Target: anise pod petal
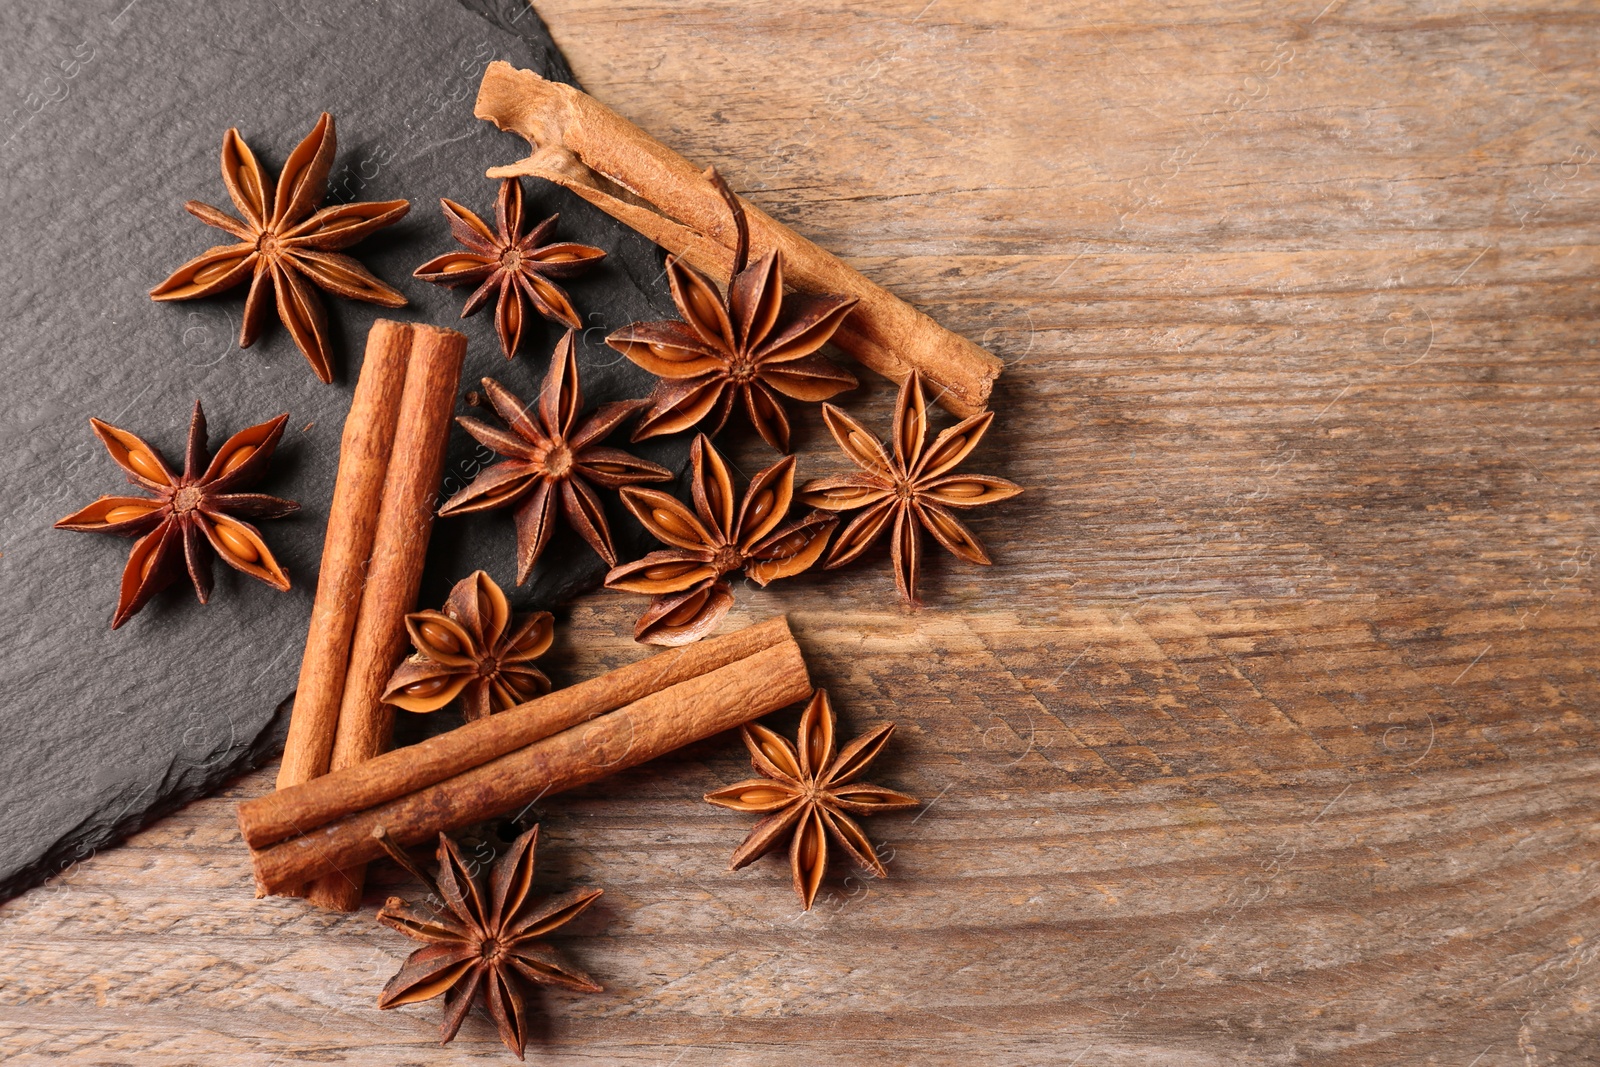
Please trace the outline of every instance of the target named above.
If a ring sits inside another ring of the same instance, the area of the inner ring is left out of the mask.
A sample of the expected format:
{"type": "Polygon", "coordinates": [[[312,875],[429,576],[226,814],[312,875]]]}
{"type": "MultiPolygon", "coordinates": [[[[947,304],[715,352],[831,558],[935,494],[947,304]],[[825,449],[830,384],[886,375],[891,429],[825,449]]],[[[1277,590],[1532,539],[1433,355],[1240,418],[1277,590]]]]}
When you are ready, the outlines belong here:
{"type": "Polygon", "coordinates": [[[892,734],[895,724],[885,723],[848,744],[828,766],[820,781],[824,786],[838,786],[851,782],[864,772],[867,766],[878,756],[892,734]]]}
{"type": "Polygon", "coordinates": [[[504,592],[481,568],[454,584],[446,603],[446,614],[456,619],[468,633],[473,634],[479,650],[492,650],[498,647],[501,637],[510,618],[510,606],[504,592]]]}
{"type": "Polygon", "coordinates": [[[271,262],[263,258],[257,258],[241,319],[241,325],[238,343],[241,348],[250,348],[265,330],[275,304],[277,287],[276,272],[271,262]]]}
{"type": "Polygon", "coordinates": [[[731,469],[723,456],[714,448],[705,434],[698,434],[692,444],[690,454],[692,477],[691,495],[697,514],[715,538],[702,543],[720,545],[733,541],[736,531],[734,525],[736,498],[731,469]]]}
{"type": "Polygon", "coordinates": [[[760,436],[777,451],[785,453],[789,451],[790,427],[786,411],[773,393],[760,380],[744,383],[740,391],[744,399],[748,417],[760,436]]]}
{"type": "Polygon", "coordinates": [[[859,383],[853,374],[820,354],[806,356],[787,363],[764,365],[757,370],[758,381],[786,396],[807,402],[824,401],[844,391],[855,388],[859,383]]]}
{"type": "Polygon", "coordinates": [[[550,437],[564,440],[581,412],[583,401],[575,355],[575,331],[569,328],[558,342],[551,357],[550,365],[543,380],[538,401],[539,420],[550,437]]]}
{"type": "Polygon", "coordinates": [[[431,661],[455,667],[476,667],[482,656],[482,651],[477,645],[475,639],[461,623],[439,611],[425,610],[409,614],[404,618],[407,632],[417,652],[431,661]]]}
{"type": "Polygon", "coordinates": [[[904,382],[898,395],[893,425],[894,431],[893,441],[895,456],[902,470],[909,472],[918,467],[927,428],[927,406],[920,373],[913,370],[904,382]]]}
{"type": "MultiPolygon", "coordinates": [[[[468,284],[481,284],[498,269],[498,260],[490,256],[458,251],[444,254],[421,265],[413,273],[414,277],[431,283],[453,287],[468,284]]],[[[467,317],[477,306],[463,310],[461,317],[467,317]]]]}
{"type": "Polygon", "coordinates": [[[198,523],[191,521],[182,524],[183,553],[186,569],[198,601],[202,604],[207,604],[213,585],[211,554],[206,551],[207,540],[198,523]]]}
{"type": "Polygon", "coordinates": [[[210,505],[202,504],[199,510],[202,517],[198,520],[213,549],[229,565],[282,591],[290,589],[290,580],[286,572],[277,562],[258,531],[251,525],[211,509],[210,505]]]}
{"type": "Polygon", "coordinates": [[[550,481],[544,478],[533,482],[531,490],[512,514],[517,533],[517,585],[523,585],[548,542],[553,528],[557,504],[557,495],[550,481]]]}
{"type": "Polygon", "coordinates": [[[102,496],[91,504],[53,523],[55,528],[89,532],[100,532],[127,537],[139,536],[149,531],[165,517],[161,501],[145,497],[102,496]]]}
{"type": "Polygon", "coordinates": [[[182,536],[177,523],[167,522],[160,525],[134,543],[121,578],[118,601],[111,626],[113,630],[139,611],[155,594],[173,583],[181,573],[178,567],[182,536]]]}
{"type": "Polygon", "coordinates": [[[590,445],[605,439],[631,417],[648,404],[642,398],[604,404],[584,418],[572,431],[568,439],[569,446],[576,452],[582,451],[590,445]]]}
{"type": "MultiPolygon", "coordinates": [[[[493,691],[494,676],[487,677],[477,676],[471,679],[460,695],[458,707],[465,722],[471,722],[489,717],[497,708],[493,691]]],[[[503,708],[511,705],[502,703],[498,707],[503,708]]]]}
{"type": "Polygon", "coordinates": [[[744,571],[750,579],[763,586],[774,580],[791,577],[808,569],[815,564],[827,547],[828,536],[837,526],[837,517],[824,512],[813,512],[804,517],[781,527],[751,549],[744,571]]]}
{"type": "Polygon", "coordinates": [[[502,663],[508,666],[527,663],[542,657],[552,646],[554,638],[554,623],[552,614],[546,610],[530,613],[518,620],[507,636],[501,655],[502,663]]]}
{"type": "Polygon", "coordinates": [[[610,567],[616,566],[617,556],[600,499],[587,483],[577,478],[567,478],[561,484],[561,503],[563,513],[568,523],[610,567]]]}
{"type": "Polygon", "coordinates": [[[519,238],[513,233],[507,235],[513,245],[531,256],[556,229],[560,217],[558,213],[547,217],[534,225],[527,233],[519,238]]]}
{"type": "Polygon", "coordinates": [[[500,240],[515,241],[522,225],[523,215],[523,193],[520,181],[516,178],[504,178],[498,191],[496,203],[496,219],[500,240]]]}
{"type": "MultiPolygon", "coordinates": [[[[528,259],[537,264],[538,273],[549,278],[565,278],[578,275],[606,257],[606,251],[570,241],[531,248],[528,259]]],[[[558,216],[552,216],[547,222],[553,223],[558,216]]]]}
{"type": "Polygon", "coordinates": [[[467,925],[476,937],[487,937],[492,933],[485,924],[489,912],[482,888],[474,877],[470,868],[453,840],[441,832],[437,853],[438,867],[436,883],[440,896],[455,915],[467,925]]]}
{"type": "Polygon", "coordinates": [[[114,461],[130,475],[130,481],[155,490],[172,486],[177,478],[159,453],[135,434],[118,428],[91,417],[91,427],[114,461]]]}
{"type": "Polygon", "coordinates": [[[246,242],[254,249],[258,233],[248,224],[211,205],[193,200],[184,202],[184,209],[206,224],[222,230],[237,238],[241,242],[246,242]]]}
{"type": "Polygon", "coordinates": [[[544,318],[561,323],[572,329],[582,328],[582,321],[566,292],[537,273],[533,273],[526,269],[515,276],[522,292],[544,318]]]}
{"type": "Polygon", "coordinates": [[[504,932],[508,923],[516,918],[527,900],[532,885],[537,851],[538,828],[537,824],[515,838],[504,855],[495,864],[490,875],[490,898],[492,909],[487,923],[490,930],[504,932]]]}
{"type": "Polygon", "coordinates": [[[607,488],[619,488],[625,485],[669,481],[673,476],[669,470],[655,463],[641,459],[620,449],[598,446],[584,448],[574,458],[576,473],[584,479],[607,488]]]}
{"type": "Polygon", "coordinates": [[[494,257],[498,262],[499,240],[493,230],[474,212],[462,205],[446,198],[441,198],[440,203],[453,237],[464,246],[483,255],[494,257]]]}
{"type": "Polygon", "coordinates": [[[742,781],[704,795],[704,800],[715,805],[733,810],[751,813],[767,813],[779,810],[800,798],[800,794],[786,784],[763,778],[755,778],[742,781]]]}
{"type": "MultiPolygon", "coordinates": [[[[390,897],[376,915],[378,923],[394,929],[415,940],[437,945],[446,945],[467,941],[471,936],[471,930],[449,915],[422,912],[412,908],[398,897],[390,897]]],[[[424,878],[425,884],[432,886],[432,878],[424,878]]]]}
{"type": "Polygon", "coordinates": [[[818,688],[809,702],[799,724],[795,748],[799,758],[801,778],[816,779],[834,760],[836,752],[835,732],[836,718],[826,691],[818,688]]]}
{"type": "Polygon", "coordinates": [[[635,641],[665,647],[676,647],[697,641],[713,630],[733,605],[732,591],[725,581],[709,579],[686,591],[656,597],[635,624],[635,641]]]}
{"type": "Polygon", "coordinates": [[[895,573],[898,589],[904,602],[913,607],[921,606],[916,591],[920,570],[921,542],[918,519],[906,508],[896,508],[893,527],[890,535],[891,551],[891,566],[895,573]]]}
{"type": "Polygon", "coordinates": [[[150,291],[151,298],[158,301],[173,301],[207,297],[235,287],[255,270],[258,254],[253,242],[212,247],[200,255],[184,263],[167,278],[150,291]]]}
{"type": "Polygon", "coordinates": [[[824,296],[795,296],[785,302],[785,312],[790,314],[785,324],[752,353],[752,358],[759,363],[767,365],[795,360],[812,354],[832,337],[856,303],[854,297],[824,296]]]}
{"type": "Polygon", "coordinates": [[[887,873],[865,833],[857,823],[843,812],[829,810],[826,806],[819,805],[817,810],[821,821],[835,842],[841,845],[857,864],[879,877],[887,877],[887,873]]]}
{"type": "Polygon", "coordinates": [[[508,915],[502,937],[508,943],[515,943],[519,948],[565,925],[590,906],[604,892],[597,888],[578,888],[545,899],[535,907],[523,909],[523,913],[508,915]]]}
{"type": "Polygon", "coordinates": [[[1006,500],[1023,492],[1022,488],[1007,480],[991,476],[952,474],[922,483],[918,488],[918,495],[920,499],[955,508],[971,508],[1006,500]]]}
{"type": "MultiPolygon", "coordinates": [[[[413,952],[397,974],[392,977],[379,995],[377,1005],[381,1010],[421,1002],[443,995],[464,978],[468,970],[478,961],[479,951],[475,945],[448,942],[425,946],[413,952]]],[[[384,913],[379,912],[379,921],[392,926],[396,925],[385,921],[384,913]]]]}
{"type": "Polygon", "coordinates": [[[526,1040],[526,1028],[525,1007],[520,991],[512,985],[511,968],[504,964],[488,968],[485,976],[486,992],[485,1002],[488,1013],[495,1023],[500,1037],[504,1045],[521,1059],[524,1055],[526,1040]]]}
{"type": "Polygon", "coordinates": [[[547,448],[549,439],[530,414],[533,405],[524,404],[518,397],[492,378],[483,378],[482,385],[493,409],[518,436],[547,448]]]}
{"type": "Polygon", "coordinates": [[[783,837],[808,810],[808,805],[802,802],[796,802],[774,812],[756,823],[730,858],[729,871],[736,871],[771,851],[781,843],[783,837]]]}
{"type": "Polygon", "coordinates": [[[502,667],[496,674],[490,687],[495,710],[500,711],[519,706],[550,692],[552,687],[549,678],[534,667],[523,665],[508,665],[502,667]]]}
{"type": "Polygon", "coordinates": [[[243,216],[258,231],[265,227],[272,210],[274,187],[273,179],[262,169],[237,129],[231,127],[224,135],[221,157],[221,171],[225,186],[233,202],[243,216]]]}
{"type": "Polygon", "coordinates": [[[793,884],[805,910],[810,910],[826,870],[827,858],[827,838],[819,808],[810,804],[796,827],[790,849],[790,861],[793,884]]]}
{"type": "Polygon", "coordinates": [[[324,111],[312,130],[290,154],[279,174],[277,194],[271,219],[274,228],[286,228],[310,214],[326,195],[328,177],[336,149],[336,138],[333,117],[324,111]]]}
{"type": "Polygon", "coordinates": [[[869,507],[854,518],[835,539],[824,566],[826,570],[843,566],[854,560],[876,541],[890,521],[902,513],[894,499],[887,497],[880,502],[869,507]]]}
{"type": "Polygon", "coordinates": [[[866,815],[911,809],[920,805],[920,800],[905,794],[879,786],[863,783],[852,783],[827,787],[828,791],[837,807],[851,814],[866,815]]]}
{"type": "Polygon", "coordinates": [[[468,416],[458,416],[455,421],[475,439],[499,454],[525,461],[533,461],[549,447],[542,437],[538,443],[527,441],[519,435],[500,429],[468,416]]]}
{"type": "Polygon", "coordinates": [[[212,506],[225,513],[239,517],[260,519],[281,518],[299,511],[301,506],[297,502],[259,493],[224,493],[220,494],[207,494],[212,506]]]}
{"type": "Polygon", "coordinates": [[[981,565],[990,565],[992,561],[974,534],[959,520],[945,508],[929,501],[918,501],[915,506],[922,525],[951,553],[968,562],[981,565]]]}
{"type": "Polygon", "coordinates": [[[509,273],[501,273],[500,285],[495,314],[495,325],[504,355],[508,359],[513,357],[519,345],[525,316],[522,301],[521,291],[517,285],[515,276],[509,273]]]}
{"type": "Polygon", "coordinates": [[[637,442],[653,437],[687,430],[704,420],[712,423],[711,433],[716,433],[725,422],[732,403],[733,389],[727,379],[721,376],[689,381],[664,381],[659,383],[650,398],[651,407],[640,419],[633,432],[631,440],[637,442]]]}
{"type": "Polygon", "coordinates": [[[516,502],[545,481],[537,468],[530,464],[513,460],[507,460],[492,465],[480,472],[472,482],[449,498],[439,511],[441,517],[495,509],[516,502]]]}
{"type": "Polygon", "coordinates": [[[683,591],[718,577],[716,569],[704,554],[692,550],[668,549],[650,553],[642,559],[615,567],[606,576],[604,583],[606,588],[653,595],[663,595],[683,591]]]}
{"type": "Polygon", "coordinates": [[[595,993],[604,991],[602,987],[586,974],[568,964],[547,946],[540,944],[520,944],[512,949],[510,962],[522,976],[536,983],[563,987],[574,991],[595,993]]]}
{"type": "Polygon", "coordinates": [[[775,780],[799,781],[803,778],[798,752],[794,744],[770,729],[758,723],[751,723],[742,728],[741,735],[751,755],[753,765],[759,773],[775,780]]]}
{"type": "Polygon", "coordinates": [[[748,554],[759,541],[765,538],[787,517],[794,495],[795,456],[786,456],[781,460],[757,473],[747,488],[740,508],[736,528],[739,548],[748,554]]]}
{"type": "Polygon", "coordinates": [[[457,698],[476,675],[475,670],[418,657],[409,657],[399,665],[388,680],[381,698],[383,702],[414,713],[427,714],[444,707],[457,698]]]}
{"type": "Polygon", "coordinates": [[[458,1032],[478,994],[488,967],[479,959],[463,974],[455,985],[446,990],[445,1007],[439,1030],[441,1045],[450,1042],[458,1032]]]}
{"type": "Polygon", "coordinates": [[[468,298],[463,306],[460,317],[465,318],[474,314],[487,304],[491,297],[498,297],[506,285],[511,283],[509,273],[497,265],[490,271],[481,284],[468,298]]]}
{"type": "Polygon", "coordinates": [[[721,297],[712,281],[675,255],[668,255],[666,262],[666,270],[672,295],[682,317],[707,344],[723,352],[732,352],[736,344],[730,319],[721,297]]]}
{"type": "Polygon", "coordinates": [[[893,491],[887,487],[867,481],[858,475],[837,478],[815,479],[807,482],[799,491],[800,500],[806,505],[832,512],[848,511],[873,505],[890,497],[893,491]]]}
{"type": "Polygon", "coordinates": [[[708,550],[716,544],[711,533],[691,511],[676,498],[662,491],[640,486],[626,486],[620,492],[621,500],[652,536],[663,543],[687,550],[708,550]]]}
{"type": "Polygon", "coordinates": [[[321,300],[296,270],[283,268],[275,264],[272,270],[279,317],[320,380],[327,384],[333,380],[331,357],[326,336],[326,315],[321,300]]]}
{"type": "Polygon", "coordinates": [[[290,261],[322,288],[348,299],[364,301],[392,308],[405,306],[408,298],[374,275],[356,259],[341,253],[296,249],[290,261]]]}
{"type": "Polygon", "coordinates": [[[751,352],[759,348],[777,321],[784,304],[781,253],[775,249],[732,279],[729,289],[729,305],[739,344],[744,351],[751,352]]]}
{"type": "Polygon", "coordinates": [[[606,337],[606,343],[645,370],[659,377],[674,379],[696,378],[706,374],[724,372],[727,366],[727,357],[721,350],[709,344],[692,328],[681,322],[665,321],[631,324],[613,332],[606,337]]]}
{"type": "Polygon", "coordinates": [[[282,436],[288,416],[286,412],[274,418],[235,433],[227,439],[206,467],[200,480],[206,484],[208,493],[223,493],[230,489],[251,484],[263,475],[282,436]]]}
{"type": "Polygon", "coordinates": [[[850,460],[863,470],[871,474],[882,476],[892,470],[891,461],[881,442],[860,423],[836,406],[823,403],[822,410],[825,423],[841,449],[850,460]]]}
{"type": "Polygon", "coordinates": [[[912,477],[921,481],[935,478],[951,470],[962,462],[978,444],[992,422],[993,411],[985,411],[969,417],[940,433],[915,467],[908,472],[912,477]]]}
{"type": "Polygon", "coordinates": [[[298,247],[330,252],[347,248],[375,232],[398,221],[408,213],[411,202],[402,199],[382,202],[356,202],[325,207],[284,233],[283,239],[294,243],[298,247]]]}

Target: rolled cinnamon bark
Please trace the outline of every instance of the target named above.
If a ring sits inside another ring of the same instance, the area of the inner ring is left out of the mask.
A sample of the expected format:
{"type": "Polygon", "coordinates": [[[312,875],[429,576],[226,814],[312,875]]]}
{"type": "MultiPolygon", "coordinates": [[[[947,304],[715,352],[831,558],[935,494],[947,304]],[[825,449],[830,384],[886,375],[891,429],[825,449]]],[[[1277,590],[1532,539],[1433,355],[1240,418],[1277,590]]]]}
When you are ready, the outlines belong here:
{"type": "Polygon", "coordinates": [[[238,815],[243,840],[253,849],[260,849],[338,819],[428,787],[542,739],[677,684],[739,661],[792,638],[785,617],[779,616],[759,624],[655,655],[399,750],[395,750],[316,779],[239,804],[238,815]]]}
{"type": "MultiPolygon", "coordinates": [[[[353,633],[330,770],[338,770],[368,760],[388,749],[391,742],[393,709],[380,700],[384,685],[408,644],[404,616],[415,607],[466,345],[464,334],[416,323],[411,329],[411,353],[400,404],[392,454],[385,478],[366,579],[353,633]]],[[[352,911],[359,903],[365,871],[360,866],[331,873],[310,887],[307,897],[320,906],[352,911]]]]}
{"type": "Polygon", "coordinates": [[[383,853],[372,832],[379,826],[405,847],[484,819],[515,812],[538,799],[618,772],[806,698],[812,691],[805,664],[793,639],[787,639],[747,658],[644,697],[620,709],[568,729],[406,797],[358,813],[251,854],[258,895],[268,895],[351,864],[368,862],[383,853]]]}
{"type": "MultiPolygon", "coordinates": [[[[610,109],[573,87],[496,60],[485,69],[474,114],[528,140],[535,151],[521,161],[488,170],[488,177],[536,176],[559,183],[724,284],[730,277],[736,237],[733,222],[719,192],[694,165],[610,109]]],[[[947,329],[743,199],[753,260],[775,248],[783,252],[785,281],[801,292],[853,296],[859,301],[831,340],[869,368],[900,383],[916,368],[931,383],[941,405],[964,417],[987,408],[992,385],[1004,365],[997,357],[947,329]]]]}

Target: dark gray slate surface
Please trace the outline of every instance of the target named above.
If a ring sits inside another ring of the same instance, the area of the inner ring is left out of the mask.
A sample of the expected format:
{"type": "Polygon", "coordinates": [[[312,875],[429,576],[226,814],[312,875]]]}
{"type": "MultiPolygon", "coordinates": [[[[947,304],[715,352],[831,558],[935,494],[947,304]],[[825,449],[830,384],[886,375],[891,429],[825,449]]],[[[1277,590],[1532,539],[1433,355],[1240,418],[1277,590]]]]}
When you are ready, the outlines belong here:
{"type": "MultiPolygon", "coordinates": [[[[0,57],[0,360],[5,376],[0,422],[0,595],[9,632],[0,657],[0,900],[44,878],[276,752],[304,638],[342,429],[367,328],[379,313],[461,328],[471,340],[462,390],[493,374],[526,399],[533,395],[560,329],[538,325],[512,364],[499,354],[488,313],[457,321],[464,295],[412,280],[414,266],[453,247],[436,202],[445,195],[489,213],[496,187],[482,172],[524,154],[525,145],[471,116],[480,72],[494,58],[570,78],[537,17],[513,0],[478,0],[478,12],[440,0],[215,5],[197,0],[7,6],[0,57]],[[222,133],[234,124],[273,172],[325,108],[338,122],[333,199],[411,199],[409,217],[351,251],[413,301],[398,313],[330,298],[339,354],[336,384],[322,386],[281,328],[245,351],[235,347],[244,291],[202,302],[156,305],[146,291],[184,260],[224,238],[180,209],[190,197],[231,209],[217,169],[222,133]],[[261,489],[300,501],[301,515],[262,526],[295,586],[282,594],[219,564],[212,602],[202,608],[187,587],[173,587],[114,634],[108,627],[129,541],[50,529],[54,520],[126,484],[87,426],[91,414],[142,435],[177,464],[195,397],[204,400],[214,447],[234,431],[286,410],[292,414],[274,473],[261,489]]],[[[600,342],[611,327],[672,313],[656,249],[561,190],[528,184],[530,211],[561,211],[561,236],[608,249],[604,267],[569,288],[590,323],[581,355],[590,402],[645,394],[651,380],[600,342]]],[[[440,603],[453,581],[479,566],[511,588],[514,534],[505,512],[437,523],[421,602],[440,603]]],[[[556,541],[516,603],[551,605],[599,578],[601,563],[573,536],[556,541]]],[[[447,489],[471,477],[478,446],[456,429],[447,466],[447,489]]],[[[683,441],[639,451],[681,469],[683,441]]],[[[624,554],[641,548],[642,531],[618,521],[624,554]]]]}

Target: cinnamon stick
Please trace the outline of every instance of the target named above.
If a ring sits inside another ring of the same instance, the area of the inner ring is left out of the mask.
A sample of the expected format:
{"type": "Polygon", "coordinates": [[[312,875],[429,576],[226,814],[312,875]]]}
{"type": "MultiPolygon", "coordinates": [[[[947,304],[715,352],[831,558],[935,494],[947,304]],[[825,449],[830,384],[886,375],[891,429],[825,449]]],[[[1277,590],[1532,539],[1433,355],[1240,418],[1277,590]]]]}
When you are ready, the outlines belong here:
{"type": "Polygon", "coordinates": [[[241,803],[237,812],[243,840],[253,849],[260,849],[370,807],[405,796],[486,763],[515,750],[677,684],[734,663],[791,638],[786,618],[779,616],[759,624],[655,655],[418,743],[292,787],[241,803]]]}
{"type": "Polygon", "coordinates": [[[319,829],[251,853],[258,895],[268,895],[354,863],[364,863],[383,854],[372,833],[379,826],[403,846],[414,845],[480,820],[515,811],[539,799],[625,769],[806,698],[812,692],[805,664],[792,638],[744,659],[674,685],[580,725],[575,726],[415,793],[329,823],[319,829]]]}
{"type": "MultiPolygon", "coordinates": [[[[394,710],[380,700],[384,684],[407,646],[404,616],[415,607],[466,344],[464,334],[416,323],[411,329],[411,354],[398,411],[397,427],[376,521],[370,563],[350,645],[350,655],[330,766],[335,771],[370,759],[389,748],[394,710]]],[[[307,892],[313,904],[340,910],[353,910],[359,903],[364,875],[362,867],[331,873],[307,892]]]]}
{"type": "MultiPolygon", "coordinates": [[[[696,166],[581,90],[496,60],[484,72],[474,114],[528,140],[534,151],[519,162],[489,169],[488,177],[537,176],[564,186],[705,273],[726,283],[731,273],[736,235],[722,196],[696,166]]],[[[776,248],[783,252],[785,281],[801,292],[855,296],[858,302],[832,340],[870,369],[901,383],[914,368],[935,386],[940,404],[960,416],[972,415],[987,407],[993,383],[1004,365],[995,356],[937,323],[747,201],[742,201],[748,219],[751,261],[776,248]]]]}

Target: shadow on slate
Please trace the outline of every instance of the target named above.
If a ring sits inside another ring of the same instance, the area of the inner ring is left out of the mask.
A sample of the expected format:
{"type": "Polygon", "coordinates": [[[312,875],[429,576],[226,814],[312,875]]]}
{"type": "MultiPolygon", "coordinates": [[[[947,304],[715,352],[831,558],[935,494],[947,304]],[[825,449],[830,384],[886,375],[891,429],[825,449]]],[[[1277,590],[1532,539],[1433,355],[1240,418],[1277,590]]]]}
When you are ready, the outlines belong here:
{"type": "MultiPolygon", "coordinates": [[[[536,14],[512,1],[387,0],[370,4],[293,1],[222,8],[196,0],[134,6],[111,4],[26,6],[13,11],[0,53],[9,118],[0,130],[0,323],[7,400],[0,422],[0,472],[10,505],[0,515],[0,592],[11,629],[0,662],[0,900],[41,881],[280,751],[306,630],[342,431],[369,326],[380,315],[457,327],[470,337],[462,393],[492,375],[525,400],[533,399],[561,327],[537,321],[513,362],[500,355],[489,310],[460,321],[465,294],[413,280],[415,266],[454,247],[437,202],[444,195],[489,214],[497,187],[484,169],[521,157],[527,145],[471,115],[480,73],[497,58],[569,81],[572,75],[536,14]],[[222,135],[233,124],[274,174],[323,109],[335,115],[339,140],[330,200],[410,198],[409,217],[351,250],[412,301],[397,312],[330,297],[337,382],[322,386],[285,332],[276,325],[248,351],[236,347],[244,289],[206,301],[156,305],[146,293],[182,261],[227,238],[182,211],[187,198],[230,206],[217,169],[222,135]],[[51,529],[54,520],[127,484],[87,425],[91,415],[139,434],[177,463],[195,398],[204,400],[214,448],[233,432],[287,410],[291,417],[273,471],[260,490],[300,501],[300,515],[261,526],[295,585],[282,594],[219,563],[210,605],[199,606],[187,585],[174,585],[115,633],[108,628],[130,541],[51,529]]],[[[607,260],[567,288],[587,322],[579,355],[587,404],[647,394],[653,380],[601,342],[607,331],[632,321],[673,316],[657,248],[561,189],[528,182],[529,213],[561,212],[560,237],[605,248],[607,260]]],[[[518,609],[553,606],[599,581],[604,565],[575,535],[558,535],[523,589],[514,585],[514,530],[506,511],[436,521],[420,601],[437,607],[457,579],[481,567],[509,590],[518,609]]],[[[445,491],[454,491],[489,457],[457,427],[450,438],[445,491]]],[[[646,535],[609,500],[623,558],[644,552],[646,535]]],[[[681,472],[686,440],[634,449],[681,472]]]]}

